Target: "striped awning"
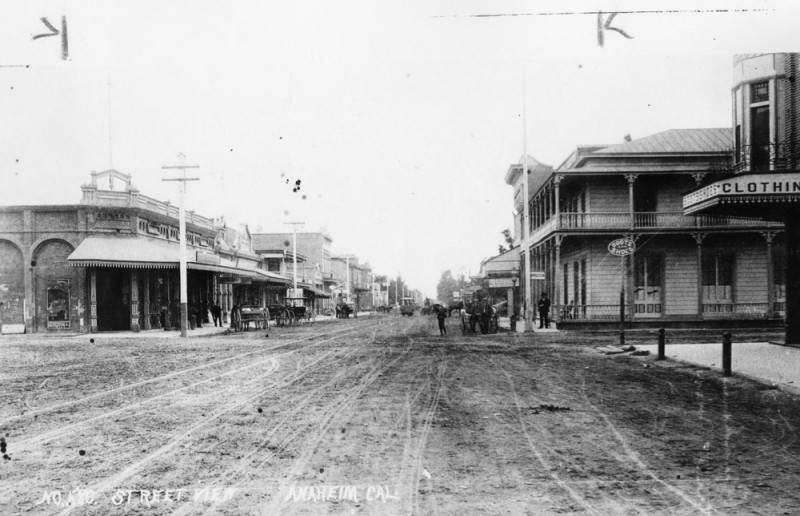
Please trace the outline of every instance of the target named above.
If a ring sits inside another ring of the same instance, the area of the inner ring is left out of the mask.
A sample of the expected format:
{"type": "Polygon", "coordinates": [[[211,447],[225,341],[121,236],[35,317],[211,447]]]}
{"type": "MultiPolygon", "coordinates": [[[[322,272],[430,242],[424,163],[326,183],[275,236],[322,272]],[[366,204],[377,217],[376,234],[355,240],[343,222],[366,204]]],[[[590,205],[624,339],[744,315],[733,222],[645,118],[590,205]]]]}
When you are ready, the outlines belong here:
{"type": "MultiPolygon", "coordinates": [[[[178,269],[179,244],[142,236],[141,237],[90,236],[82,241],[67,259],[69,265],[76,267],[99,267],[145,269],[178,269]]],[[[238,277],[248,278],[254,281],[267,283],[290,284],[290,280],[278,274],[262,270],[196,262],[194,254],[190,251],[187,269],[222,273],[238,277]]]]}
{"type": "Polygon", "coordinates": [[[78,267],[100,267],[157,269],[178,268],[179,245],[152,238],[142,237],[90,236],[83,240],[67,259],[68,265],[78,267]]]}

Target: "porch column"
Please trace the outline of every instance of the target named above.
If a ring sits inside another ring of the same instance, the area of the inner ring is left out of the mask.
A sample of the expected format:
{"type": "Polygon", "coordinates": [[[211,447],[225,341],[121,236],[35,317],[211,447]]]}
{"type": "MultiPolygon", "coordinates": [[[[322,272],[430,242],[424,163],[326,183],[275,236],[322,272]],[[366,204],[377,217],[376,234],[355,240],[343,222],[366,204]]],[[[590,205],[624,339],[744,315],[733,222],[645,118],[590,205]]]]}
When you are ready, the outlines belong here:
{"type": "Polygon", "coordinates": [[[767,274],[767,309],[766,314],[768,318],[774,318],[774,306],[775,302],[774,291],[774,277],[773,254],[773,241],[775,236],[775,232],[769,231],[760,233],[766,240],[766,258],[767,262],[766,266],[767,274]]]}
{"type": "Polygon", "coordinates": [[[89,278],[90,304],[90,331],[95,333],[98,329],[97,314],[97,305],[96,282],[96,269],[90,269],[89,278]]]}
{"type": "Polygon", "coordinates": [[[562,180],[562,176],[556,174],[553,179],[554,187],[554,204],[555,208],[554,213],[556,217],[556,228],[560,227],[560,216],[559,218],[560,210],[560,181],[562,180]]]}
{"type": "Polygon", "coordinates": [[[145,330],[150,330],[151,328],[150,314],[151,310],[150,305],[150,278],[151,274],[152,274],[150,270],[145,270],[143,278],[143,325],[145,330]]]}
{"type": "MultiPolygon", "coordinates": [[[[628,293],[627,305],[628,319],[629,321],[633,321],[635,314],[635,270],[636,250],[635,250],[622,259],[623,261],[625,269],[623,272],[627,284],[626,286],[628,293]]],[[[634,242],[638,241],[638,235],[631,234],[625,236],[634,242]]],[[[663,312],[663,305],[662,307],[662,314],[663,312]]]]}
{"type": "Polygon", "coordinates": [[[703,287],[702,270],[703,250],[702,243],[707,234],[701,233],[693,233],[692,236],[696,243],[696,258],[697,280],[697,313],[699,318],[703,319],[703,287]]]}
{"type": "Polygon", "coordinates": [[[798,217],[800,213],[794,213],[787,213],[785,220],[785,245],[787,252],[786,283],[786,327],[785,344],[800,344],[800,221],[798,217]]]}
{"type": "Polygon", "coordinates": [[[137,332],[140,330],[139,321],[138,292],[138,273],[134,268],[130,272],[130,329],[137,332]]]}
{"type": "Polygon", "coordinates": [[[556,235],[554,241],[554,259],[555,275],[554,273],[555,280],[554,293],[552,302],[554,306],[553,315],[556,317],[550,317],[556,322],[560,322],[560,312],[558,308],[562,303],[560,299],[560,288],[563,282],[563,273],[560,261],[560,252],[562,237],[561,235],[556,235]]]}
{"type": "Polygon", "coordinates": [[[637,174],[626,174],[625,177],[628,183],[629,210],[630,216],[630,227],[633,228],[635,224],[634,209],[634,184],[637,178],[637,174]]]}

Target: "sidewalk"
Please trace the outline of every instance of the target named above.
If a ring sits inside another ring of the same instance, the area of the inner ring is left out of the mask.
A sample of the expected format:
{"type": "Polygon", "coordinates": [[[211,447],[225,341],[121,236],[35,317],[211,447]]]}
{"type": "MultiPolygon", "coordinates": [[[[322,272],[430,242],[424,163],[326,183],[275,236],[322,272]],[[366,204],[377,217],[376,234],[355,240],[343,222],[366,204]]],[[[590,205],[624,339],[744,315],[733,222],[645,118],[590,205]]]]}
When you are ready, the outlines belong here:
{"type": "MultiPolygon", "coordinates": [[[[734,375],[740,375],[771,384],[783,390],[800,395],[800,349],[763,342],[752,342],[744,343],[732,342],[731,368],[734,375]]],[[[722,343],[710,343],[708,344],[666,344],[665,357],[712,368],[721,371],[722,343]]],[[[647,350],[653,355],[657,354],[657,345],[640,345],[636,348],[647,350]]]]}
{"type": "MultiPolygon", "coordinates": [[[[71,338],[91,338],[96,340],[109,339],[127,339],[150,338],[176,338],[180,336],[180,330],[153,330],[145,330],[137,332],[131,331],[121,331],[85,333],[74,335],[70,335],[71,338]]],[[[196,337],[203,337],[221,334],[228,330],[228,326],[216,327],[212,325],[205,325],[201,328],[187,330],[187,334],[189,338],[196,337]]],[[[39,334],[31,334],[36,337],[39,334]]]]}

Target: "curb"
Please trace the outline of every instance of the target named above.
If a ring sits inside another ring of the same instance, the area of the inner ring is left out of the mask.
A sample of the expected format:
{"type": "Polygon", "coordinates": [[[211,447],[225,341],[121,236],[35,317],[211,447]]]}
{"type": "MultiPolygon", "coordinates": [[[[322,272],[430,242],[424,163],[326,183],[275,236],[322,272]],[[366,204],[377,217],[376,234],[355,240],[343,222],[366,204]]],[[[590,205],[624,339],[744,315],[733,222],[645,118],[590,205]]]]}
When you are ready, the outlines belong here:
{"type": "MultiPolygon", "coordinates": [[[[793,396],[800,397],[800,387],[783,383],[776,383],[764,378],[751,375],[751,374],[732,371],[732,377],[742,378],[758,384],[767,386],[776,389],[793,396]]],[[[660,363],[671,362],[691,366],[700,369],[712,371],[719,373],[719,377],[724,380],[726,378],[722,373],[722,369],[715,366],[708,366],[685,360],[667,356],[663,361],[657,359],[657,354],[649,356],[653,357],[649,362],[654,366],[660,366],[660,363]]],[[[642,358],[643,363],[647,357],[635,357],[642,358]]],[[[629,354],[627,356],[635,356],[629,354]]]]}

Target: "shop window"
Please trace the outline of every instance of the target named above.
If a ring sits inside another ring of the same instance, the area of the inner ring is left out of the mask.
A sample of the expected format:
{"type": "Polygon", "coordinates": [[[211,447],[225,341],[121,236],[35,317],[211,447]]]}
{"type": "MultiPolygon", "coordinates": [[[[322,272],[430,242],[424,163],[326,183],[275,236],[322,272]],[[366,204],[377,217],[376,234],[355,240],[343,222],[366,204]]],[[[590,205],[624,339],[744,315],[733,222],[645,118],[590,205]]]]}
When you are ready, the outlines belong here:
{"type": "Polygon", "coordinates": [[[785,246],[775,246],[773,249],[773,255],[772,259],[773,263],[773,290],[774,298],[776,303],[784,303],[786,298],[786,279],[787,267],[785,246]]]}
{"type": "Polygon", "coordinates": [[[712,254],[703,256],[702,265],[702,276],[703,298],[704,302],[711,303],[732,303],[733,281],[733,255],[727,254],[712,254]]]}
{"type": "Polygon", "coordinates": [[[663,276],[662,272],[663,266],[663,261],[661,255],[636,255],[634,267],[634,304],[636,315],[645,315],[656,316],[660,314],[662,310],[662,305],[661,301],[662,295],[663,276]]]}
{"type": "Polygon", "coordinates": [[[47,289],[47,325],[48,329],[66,329],[70,328],[70,322],[69,318],[70,310],[70,280],[57,280],[54,284],[47,289]]]}

